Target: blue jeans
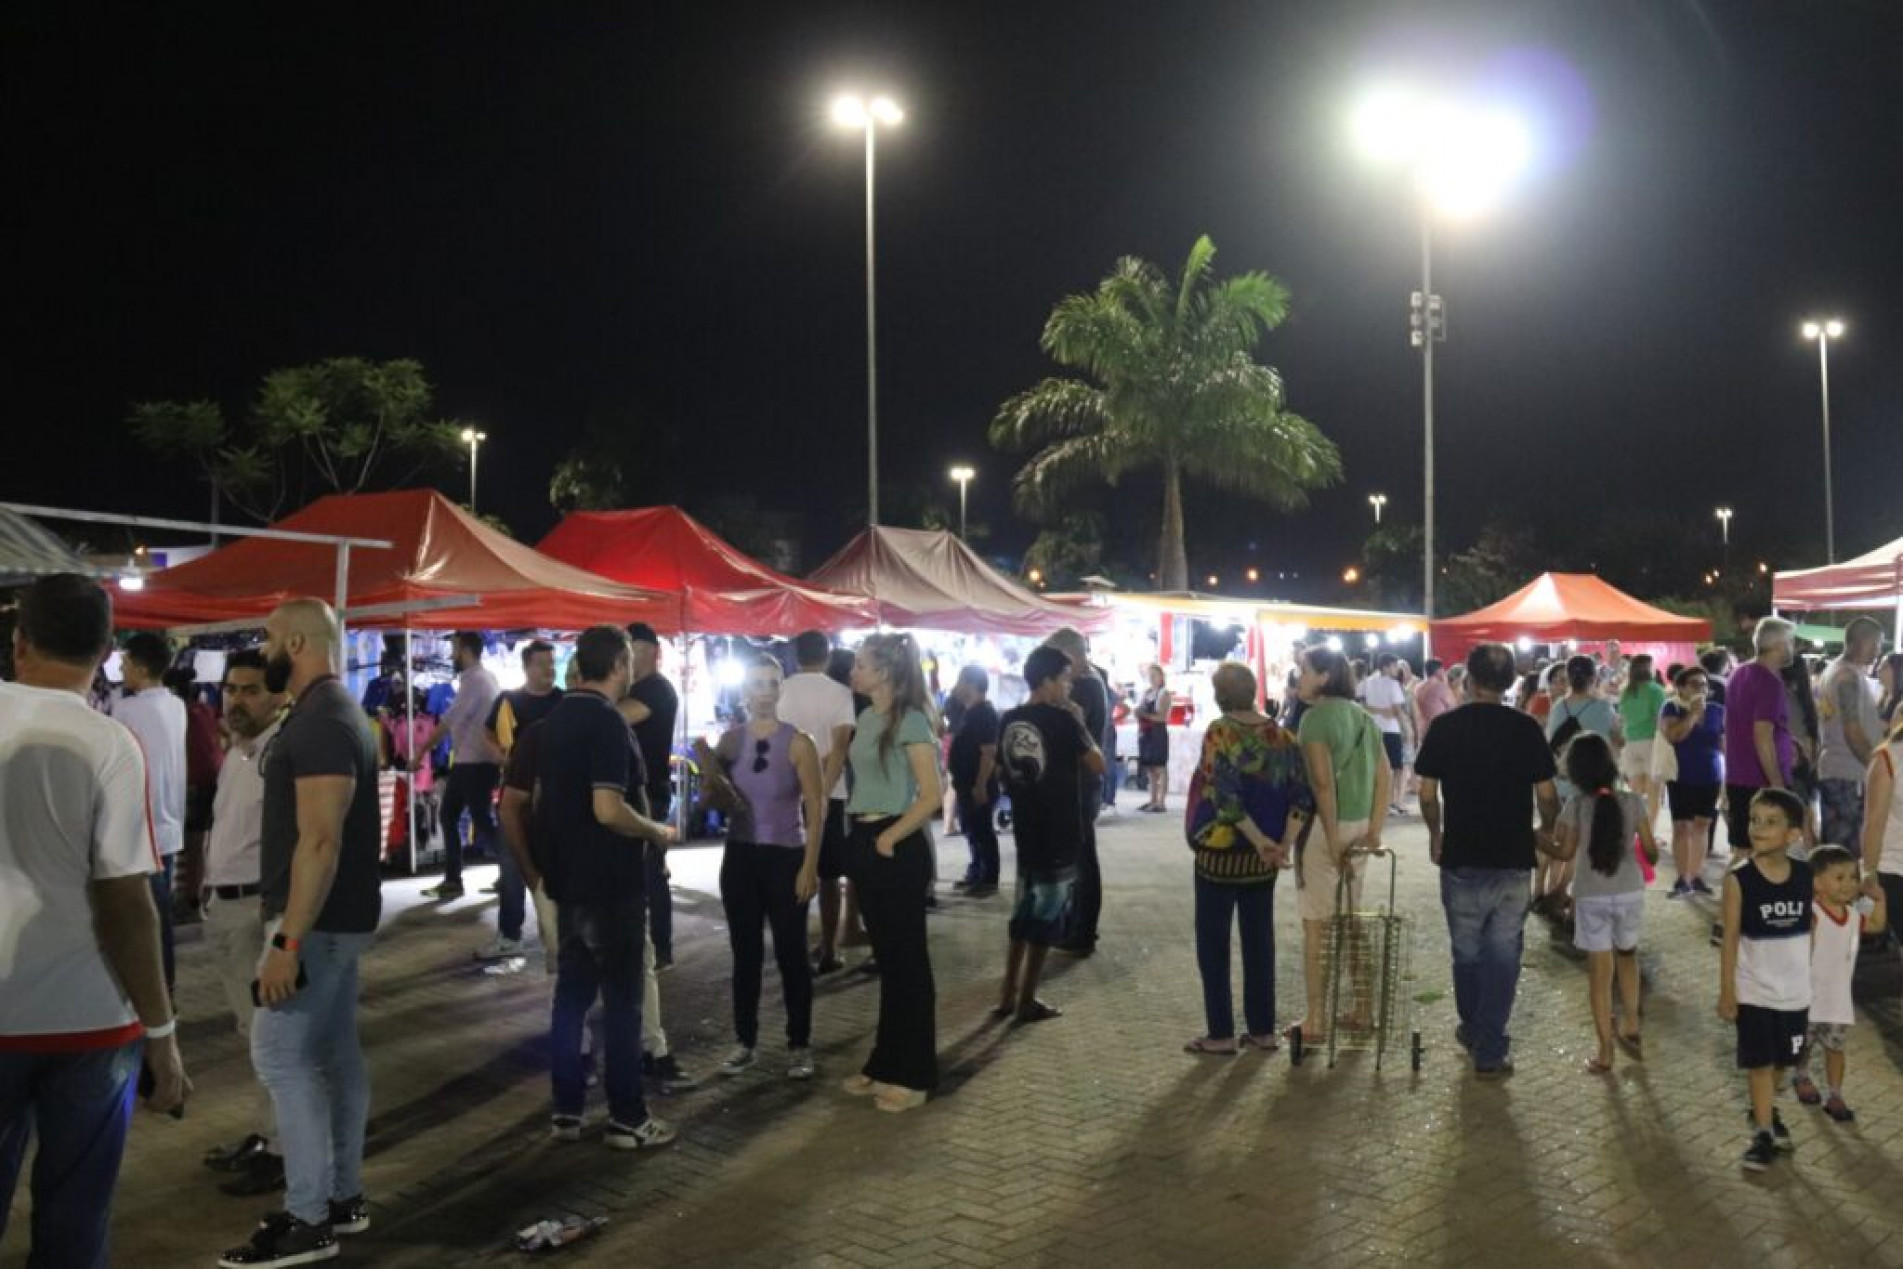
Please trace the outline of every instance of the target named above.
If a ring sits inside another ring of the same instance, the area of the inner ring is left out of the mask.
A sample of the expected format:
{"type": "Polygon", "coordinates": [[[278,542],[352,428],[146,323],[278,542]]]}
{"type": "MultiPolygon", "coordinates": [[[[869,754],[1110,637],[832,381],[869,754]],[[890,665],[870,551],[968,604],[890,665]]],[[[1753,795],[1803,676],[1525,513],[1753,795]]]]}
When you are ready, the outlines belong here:
{"type": "Polygon", "coordinates": [[[286,1003],[256,1010],[251,1023],[251,1053],[256,1072],[272,1098],[287,1178],[286,1210],[308,1224],[328,1221],[328,1201],[358,1197],[363,1191],[361,1171],[371,1089],[357,1028],[359,961],[373,935],[312,932],[304,937],[299,955],[309,983],[286,1003]]]}
{"type": "Polygon", "coordinates": [[[1249,885],[1226,884],[1195,877],[1195,926],[1197,957],[1203,989],[1207,1034],[1211,1039],[1231,1039],[1235,1034],[1231,979],[1230,934],[1233,922],[1239,921],[1242,953],[1244,1014],[1250,1035],[1267,1036],[1275,1034],[1274,1005],[1273,883],[1249,885]]]}
{"type": "Polygon", "coordinates": [[[505,847],[498,852],[499,869],[498,892],[499,897],[498,932],[503,939],[517,940],[522,939],[526,913],[527,894],[525,882],[512,850],[505,847]]]}
{"type": "Polygon", "coordinates": [[[163,867],[150,875],[152,893],[159,918],[163,971],[168,994],[175,993],[176,970],[173,886],[177,854],[163,856],[163,867]]]}
{"type": "Polygon", "coordinates": [[[1508,1058],[1510,1039],[1506,1030],[1512,1011],[1521,964],[1524,920],[1529,907],[1529,869],[1441,868],[1441,895],[1450,935],[1457,1012],[1478,1069],[1498,1068],[1508,1058]]]}
{"type": "Polygon", "coordinates": [[[0,1238],[3,1234],[29,1137],[37,1134],[38,1146],[33,1170],[30,1269],[94,1269],[108,1265],[111,1205],[129,1125],[143,1044],[138,1041],[116,1048],[60,1054],[0,1053],[0,1238]]]}
{"type": "Polygon", "coordinates": [[[966,881],[995,885],[1000,881],[1001,865],[995,817],[995,798],[979,806],[968,791],[959,791],[956,798],[959,818],[965,833],[971,859],[965,876],[966,881]]]}
{"type": "Polygon", "coordinates": [[[586,1018],[597,997],[601,998],[605,1086],[612,1118],[628,1126],[640,1126],[648,1117],[642,1091],[640,1031],[644,983],[645,913],[641,899],[629,901],[580,903],[558,902],[559,954],[551,1024],[551,1066],[554,1114],[581,1117],[585,1100],[585,1080],[581,1046],[586,1018]]]}

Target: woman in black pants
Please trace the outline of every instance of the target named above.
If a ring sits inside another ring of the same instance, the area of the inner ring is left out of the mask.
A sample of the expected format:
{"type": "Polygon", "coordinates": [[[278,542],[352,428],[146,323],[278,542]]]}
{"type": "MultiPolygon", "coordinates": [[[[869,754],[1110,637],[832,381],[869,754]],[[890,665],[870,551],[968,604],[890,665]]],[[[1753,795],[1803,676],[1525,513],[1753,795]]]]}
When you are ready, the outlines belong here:
{"type": "Polygon", "coordinates": [[[770,927],[787,1011],[788,1079],[807,1080],[815,1073],[810,1046],[813,970],[805,955],[808,906],[817,889],[818,856],[825,820],[820,767],[815,741],[777,716],[783,669],[771,656],[761,656],[746,672],[742,691],[748,721],[722,735],[712,761],[701,765],[731,787],[734,806],[720,876],[720,891],[734,957],[732,988],[736,1044],[717,1072],[731,1078],[755,1066],[764,950],[763,926],[770,927]]]}
{"type": "Polygon", "coordinates": [[[855,659],[852,687],[870,698],[871,706],[859,715],[848,755],[854,780],[847,810],[850,819],[849,870],[881,972],[880,1011],[874,1049],[860,1073],[843,1082],[847,1093],[872,1096],[879,1110],[898,1113],[922,1106],[937,1082],[935,1047],[935,994],[927,940],[925,899],[931,878],[931,854],[924,832],[941,803],[935,734],[927,710],[927,691],[914,642],[904,634],[876,634],[866,638],[855,659]]]}

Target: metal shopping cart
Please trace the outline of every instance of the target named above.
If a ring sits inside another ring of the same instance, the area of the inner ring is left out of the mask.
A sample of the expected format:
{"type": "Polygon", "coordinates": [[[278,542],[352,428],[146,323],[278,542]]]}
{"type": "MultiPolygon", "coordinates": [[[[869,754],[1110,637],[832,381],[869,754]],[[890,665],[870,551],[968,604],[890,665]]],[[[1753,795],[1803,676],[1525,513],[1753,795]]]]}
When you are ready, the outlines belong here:
{"type": "MultiPolygon", "coordinates": [[[[1322,950],[1329,1026],[1326,1044],[1329,1068],[1333,1068],[1341,1051],[1374,1051],[1377,1072],[1399,1033],[1408,1034],[1411,1070],[1420,1071],[1424,1050],[1420,1031],[1413,1018],[1413,998],[1405,994],[1409,979],[1410,921],[1397,911],[1398,859],[1393,851],[1385,848],[1364,854],[1387,858],[1391,872],[1385,908],[1355,910],[1351,900],[1351,869],[1344,868],[1338,881],[1334,911],[1328,923],[1322,950]]],[[[1300,1027],[1291,1034],[1291,1061],[1298,1066],[1307,1055],[1300,1027]]]]}

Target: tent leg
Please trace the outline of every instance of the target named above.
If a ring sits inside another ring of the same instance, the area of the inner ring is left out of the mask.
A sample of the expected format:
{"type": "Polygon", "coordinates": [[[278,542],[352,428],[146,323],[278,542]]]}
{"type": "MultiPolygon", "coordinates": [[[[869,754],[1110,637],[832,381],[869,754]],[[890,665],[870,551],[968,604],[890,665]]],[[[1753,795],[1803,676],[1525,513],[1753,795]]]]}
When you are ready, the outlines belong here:
{"type": "MultiPolygon", "coordinates": [[[[408,733],[406,748],[411,750],[410,759],[414,766],[416,759],[413,748],[415,734],[414,719],[415,688],[412,631],[407,625],[404,631],[404,658],[405,714],[408,733]]],[[[418,824],[416,774],[414,770],[409,775],[408,795],[406,799],[408,863],[409,875],[414,876],[418,873],[418,857],[417,832],[418,824]]]]}
{"type": "Polygon", "coordinates": [[[342,662],[336,669],[340,676],[348,678],[348,655],[346,649],[344,612],[347,604],[350,546],[347,541],[337,544],[334,606],[339,632],[339,652],[342,662]]]}

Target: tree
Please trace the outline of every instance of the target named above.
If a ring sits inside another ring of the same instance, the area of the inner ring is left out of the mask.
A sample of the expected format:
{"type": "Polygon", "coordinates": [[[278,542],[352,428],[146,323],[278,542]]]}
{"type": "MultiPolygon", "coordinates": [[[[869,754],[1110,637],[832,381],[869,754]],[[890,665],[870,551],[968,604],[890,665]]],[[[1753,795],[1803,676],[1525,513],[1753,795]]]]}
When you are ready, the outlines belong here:
{"type": "Polygon", "coordinates": [[[1004,403],[989,429],[992,444],[1014,451],[1036,450],[1013,481],[1018,506],[1031,514],[1051,514],[1084,484],[1118,481],[1131,470],[1156,466],[1162,472],[1163,508],[1157,575],[1161,589],[1188,589],[1182,495],[1185,476],[1262,499],[1286,512],[1303,507],[1309,491],[1340,480],[1339,452],[1313,424],[1286,409],[1283,378],[1251,355],[1265,333],[1286,318],[1289,297],[1283,284],[1259,271],[1217,281],[1211,271],[1216,249],[1206,235],[1198,239],[1174,284],[1150,262],[1124,257],[1093,293],[1068,297],[1055,305],[1039,344],[1060,365],[1083,372],[1088,378],[1050,378],[1004,403]]]}
{"type": "Polygon", "coordinates": [[[1538,544],[1528,529],[1489,523],[1473,546],[1446,558],[1436,589],[1436,617],[1455,616],[1492,604],[1514,592],[1538,575],[1545,566],[1538,544]]]}
{"type": "Polygon", "coordinates": [[[1099,513],[1092,511],[1078,511],[1066,514],[1054,525],[1042,530],[1026,551],[1023,560],[1023,569],[1027,577],[1033,569],[1038,571],[1046,585],[1062,589],[1073,589],[1080,585],[1082,577],[1101,572],[1103,565],[1103,520],[1099,513]]]}
{"type": "Polygon", "coordinates": [[[268,373],[250,410],[239,424],[230,423],[220,405],[210,400],[136,402],[127,421],[136,439],[152,451],[189,458],[217,494],[260,520],[271,520],[286,503],[300,506],[321,494],[406,486],[432,467],[451,463],[462,453],[461,421],[433,417],[434,391],[420,362],[404,359],[380,362],[359,358],[335,358],[268,373]]]}

